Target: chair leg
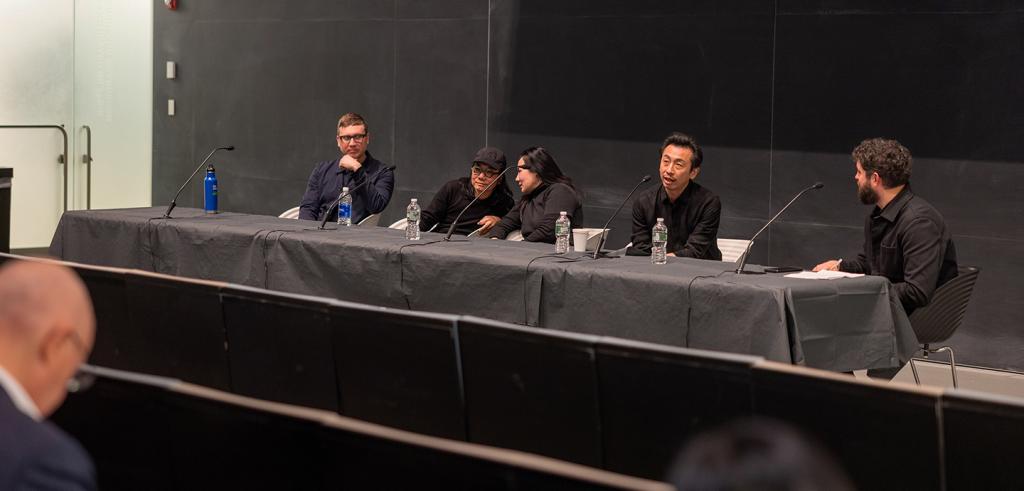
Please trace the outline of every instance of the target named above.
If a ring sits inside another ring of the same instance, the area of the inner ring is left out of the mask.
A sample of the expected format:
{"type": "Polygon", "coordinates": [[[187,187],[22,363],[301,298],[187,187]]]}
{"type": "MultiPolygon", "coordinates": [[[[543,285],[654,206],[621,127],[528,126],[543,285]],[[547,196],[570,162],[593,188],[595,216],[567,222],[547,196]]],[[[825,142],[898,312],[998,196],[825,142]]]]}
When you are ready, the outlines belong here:
{"type": "Polygon", "coordinates": [[[944,346],[939,348],[931,351],[934,353],[941,352],[948,352],[950,357],[950,362],[952,373],[953,387],[958,389],[958,382],[956,373],[956,369],[954,353],[952,349],[948,346],[944,346]]]}
{"type": "Polygon", "coordinates": [[[916,384],[920,386],[921,384],[918,372],[916,366],[914,362],[915,357],[911,357],[909,361],[916,384]]]}

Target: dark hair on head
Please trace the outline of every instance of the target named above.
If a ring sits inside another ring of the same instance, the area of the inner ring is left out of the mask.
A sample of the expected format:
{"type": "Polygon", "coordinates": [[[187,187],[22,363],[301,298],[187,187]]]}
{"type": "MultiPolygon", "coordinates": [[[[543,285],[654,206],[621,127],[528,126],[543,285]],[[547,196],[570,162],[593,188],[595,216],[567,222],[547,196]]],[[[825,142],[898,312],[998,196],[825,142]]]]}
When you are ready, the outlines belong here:
{"type": "Polygon", "coordinates": [[[677,458],[670,471],[669,481],[675,484],[679,491],[718,491],[751,490],[803,491],[815,490],[852,491],[854,487],[843,470],[830,454],[813,441],[789,426],[774,420],[756,418],[736,422],[701,434],[692,439],[677,458]]]}
{"type": "Polygon", "coordinates": [[[349,112],[341,116],[338,121],[337,128],[340,128],[357,125],[362,125],[368,133],[369,128],[365,120],[362,116],[358,114],[353,112],[349,112]]]}
{"type": "Polygon", "coordinates": [[[571,179],[561,171],[555,160],[545,148],[537,146],[528,148],[521,153],[520,157],[524,162],[523,168],[536,172],[545,184],[561,183],[575,189],[571,179]]]}
{"type": "Polygon", "coordinates": [[[912,159],[910,151],[896,140],[881,138],[871,138],[863,141],[852,151],[851,155],[853,160],[860,163],[867,176],[877,172],[886,188],[891,188],[909,183],[911,173],[912,159]]]}
{"type": "Polygon", "coordinates": [[[674,132],[664,139],[661,149],[662,154],[668,146],[676,146],[689,148],[693,155],[691,165],[692,168],[699,168],[702,162],[703,155],[702,150],[696,139],[686,134],[679,132],[674,132]]]}

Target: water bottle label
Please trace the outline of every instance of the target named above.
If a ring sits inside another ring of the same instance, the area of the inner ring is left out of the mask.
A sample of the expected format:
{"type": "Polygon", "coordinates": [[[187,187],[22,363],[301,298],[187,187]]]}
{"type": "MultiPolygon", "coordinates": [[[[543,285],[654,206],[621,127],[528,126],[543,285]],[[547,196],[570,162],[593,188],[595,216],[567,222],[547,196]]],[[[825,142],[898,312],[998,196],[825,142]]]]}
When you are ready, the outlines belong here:
{"type": "Polygon", "coordinates": [[[563,222],[556,222],[555,231],[556,236],[568,235],[568,225],[563,222]]]}
{"type": "Polygon", "coordinates": [[[653,235],[653,241],[656,242],[667,242],[667,232],[665,231],[655,231],[653,235]]]}
{"type": "Polygon", "coordinates": [[[344,217],[349,217],[351,214],[351,205],[347,203],[341,203],[339,206],[339,216],[344,217]]]}
{"type": "Polygon", "coordinates": [[[416,210],[414,211],[408,211],[407,214],[407,220],[410,222],[418,222],[420,218],[420,211],[416,210]]]}

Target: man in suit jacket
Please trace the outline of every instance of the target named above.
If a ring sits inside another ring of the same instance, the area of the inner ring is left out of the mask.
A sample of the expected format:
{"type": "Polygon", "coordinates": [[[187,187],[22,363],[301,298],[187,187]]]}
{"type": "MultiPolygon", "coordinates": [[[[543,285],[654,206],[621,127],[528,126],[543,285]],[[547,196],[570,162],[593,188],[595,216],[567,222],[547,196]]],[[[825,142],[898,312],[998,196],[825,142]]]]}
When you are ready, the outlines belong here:
{"type": "Polygon", "coordinates": [[[80,364],[86,360],[93,344],[95,323],[92,307],[86,288],[74,272],[64,266],[24,261],[12,261],[0,268],[0,490],[30,489],[95,490],[95,473],[90,458],[76,441],[45,419],[59,407],[66,395],[66,386],[80,364]]]}

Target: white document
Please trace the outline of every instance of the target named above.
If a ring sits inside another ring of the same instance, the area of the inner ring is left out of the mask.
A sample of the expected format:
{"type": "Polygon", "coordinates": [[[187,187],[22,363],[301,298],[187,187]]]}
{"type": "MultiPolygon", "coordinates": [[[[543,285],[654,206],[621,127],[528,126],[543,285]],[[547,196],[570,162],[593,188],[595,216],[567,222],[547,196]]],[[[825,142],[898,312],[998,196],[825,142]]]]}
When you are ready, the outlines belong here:
{"type": "Polygon", "coordinates": [[[839,271],[823,270],[818,272],[804,271],[785,275],[786,278],[792,278],[822,280],[829,280],[841,278],[853,278],[863,276],[863,274],[843,272],[839,271]]]}

